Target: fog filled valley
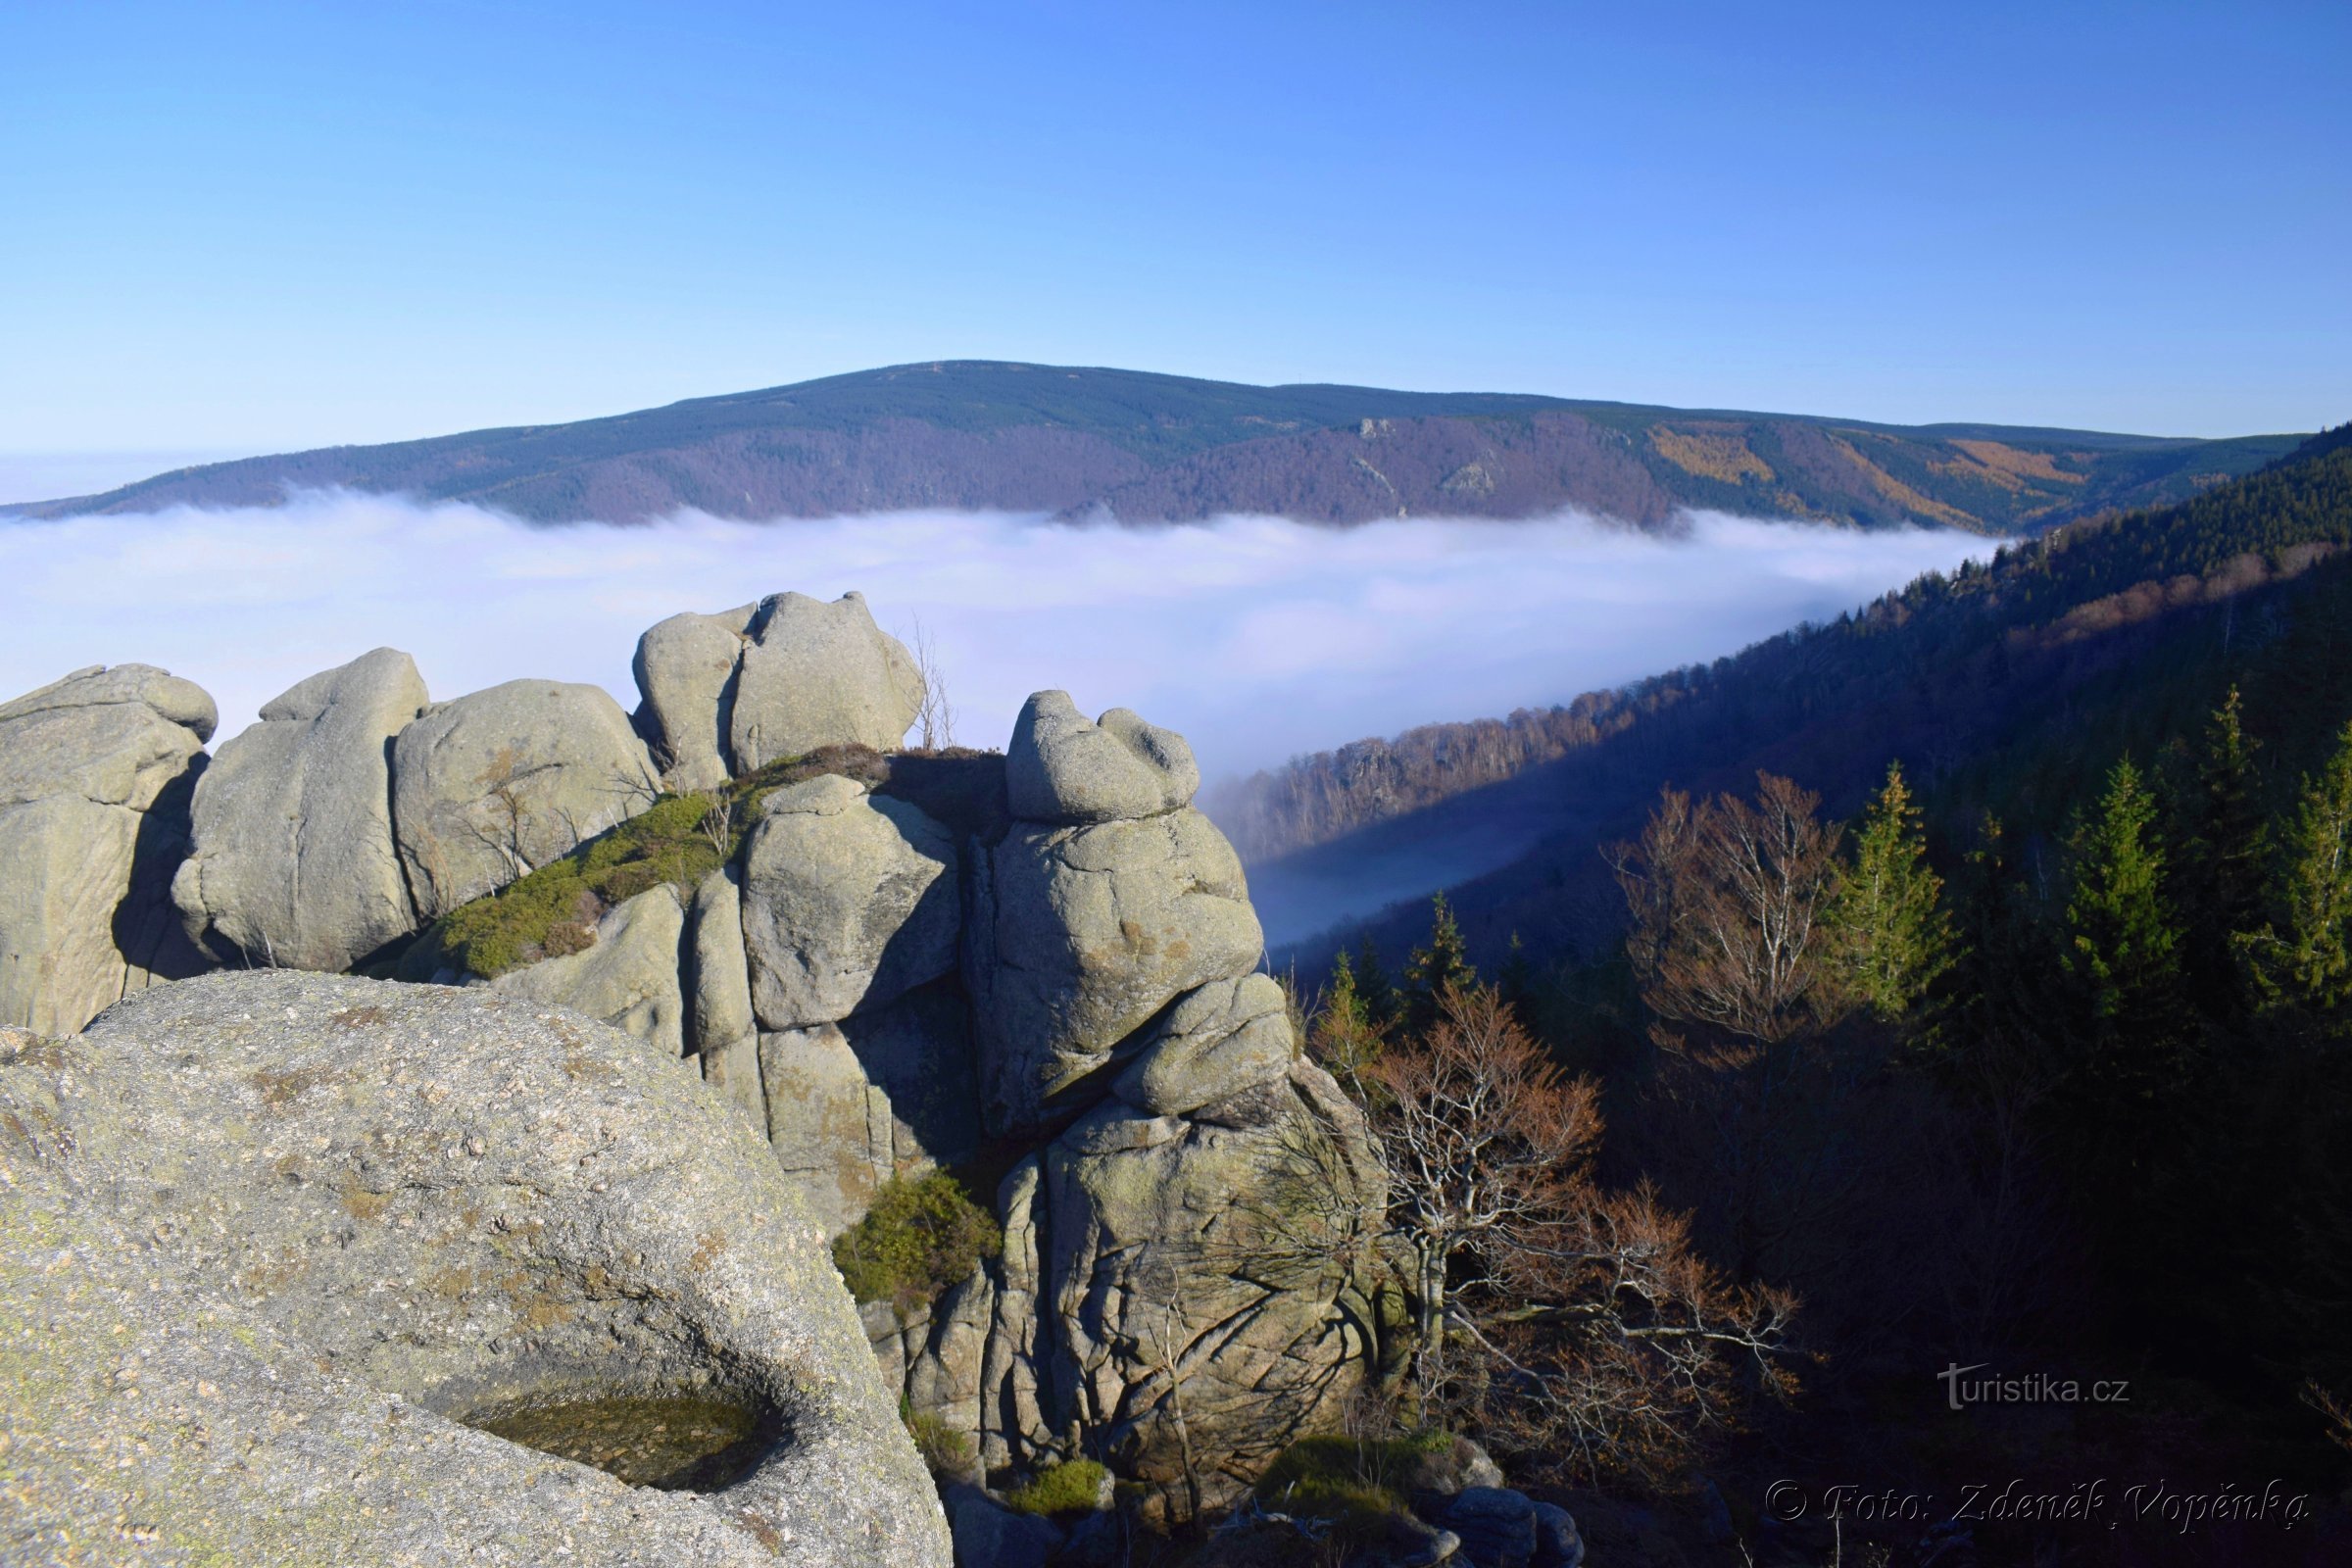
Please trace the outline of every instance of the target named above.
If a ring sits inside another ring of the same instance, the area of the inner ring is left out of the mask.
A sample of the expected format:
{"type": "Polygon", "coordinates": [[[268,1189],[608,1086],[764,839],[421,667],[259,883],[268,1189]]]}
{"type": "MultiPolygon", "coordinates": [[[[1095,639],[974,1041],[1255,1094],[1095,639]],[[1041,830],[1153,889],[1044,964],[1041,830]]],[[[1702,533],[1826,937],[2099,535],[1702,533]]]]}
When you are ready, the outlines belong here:
{"type": "MultiPolygon", "coordinates": [[[[825,598],[862,590],[889,630],[929,644],[965,744],[1001,747],[1028,692],[1062,685],[1088,707],[1130,706],[1186,734],[1203,766],[1212,815],[1244,777],[1293,758],[1429,722],[1550,707],[1661,670],[1728,655],[1802,621],[1831,619],[1929,569],[1947,570],[1993,548],[1982,537],[1934,527],[1872,531],[1697,514],[1659,533],[1575,515],[1504,522],[1416,518],[1339,529],[1259,516],[1147,529],[1058,524],[1038,516],[930,513],[740,522],[692,514],[635,526],[527,524],[472,506],[314,493],[277,508],[107,515],[0,527],[0,573],[18,589],[16,611],[0,628],[0,689],[28,691],[80,664],[136,659],[199,679],[220,703],[224,737],[300,677],[385,644],[413,653],[433,691],[467,691],[525,676],[597,684],[632,705],[628,658],[637,630],[680,609],[712,609],[784,587],[825,598]],[[135,628],[121,624],[124,598],[146,608],[135,628]]],[[[1544,831],[1546,818],[1487,815],[1477,831],[1382,858],[1359,886],[1259,901],[1277,944],[1502,864],[1544,831]]]]}

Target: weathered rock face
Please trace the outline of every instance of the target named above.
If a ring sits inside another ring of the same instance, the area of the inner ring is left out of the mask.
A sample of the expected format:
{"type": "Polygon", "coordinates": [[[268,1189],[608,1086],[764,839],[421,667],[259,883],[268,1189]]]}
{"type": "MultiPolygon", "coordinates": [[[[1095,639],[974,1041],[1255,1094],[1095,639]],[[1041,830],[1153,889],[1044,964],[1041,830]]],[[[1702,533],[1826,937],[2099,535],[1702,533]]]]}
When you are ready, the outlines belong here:
{"type": "Polygon", "coordinates": [[[1288,1078],[1192,1117],[1153,1115],[1113,1099],[1096,1108],[1049,1146],[1044,1158],[1042,1283],[1056,1343],[1050,1364],[1051,1419],[1138,1479],[1174,1487],[1184,1479],[1174,1410],[1180,1401],[1192,1443],[1247,1473],[1353,1389],[1372,1341],[1367,1312],[1343,1305],[1356,1277],[1371,1267],[1377,1206],[1386,1192],[1356,1116],[1320,1069],[1298,1063],[1288,1078]]]}
{"type": "Polygon", "coordinates": [[[1114,1087],[1121,1100],[1150,1115],[1185,1115],[1285,1077],[1298,1051],[1282,989],[1269,975],[1251,974],[1238,980],[1211,982],[1184,996],[1145,1033],[1144,1043],[1114,1087]]]}
{"type": "Polygon", "coordinates": [[[783,1168],[800,1176],[813,1210],[829,1234],[838,1234],[862,1217],[885,1181],[970,1159],[976,1152],[979,1132],[962,998],[952,983],[921,989],[878,1010],[808,1028],[760,1034],[758,1060],[768,1136],[783,1168]]]}
{"type": "Polygon", "coordinates": [[[985,1110],[991,1131],[1007,1133],[1046,1125],[1056,1105],[1083,1099],[1088,1082],[1112,1065],[1120,1048],[1172,1000],[1201,983],[1249,974],[1262,956],[1263,940],[1238,858],[1207,818],[1189,808],[1146,818],[1072,828],[1020,825],[988,852],[973,880],[966,933],[965,970],[975,1001],[985,1110]]]}
{"type": "Polygon", "coordinates": [[[1037,822],[1079,824],[1148,816],[1189,806],[1200,785],[1199,769],[1188,745],[1179,734],[1150,724],[1126,709],[1111,710],[1090,723],[1063,691],[1034,693],[1020,712],[1006,755],[1006,780],[1010,808],[1014,817],[1037,822]]]}
{"type": "Polygon", "coordinates": [[[255,964],[321,971],[342,970],[418,926],[392,832],[388,743],[425,709],[428,695],[410,656],[381,648],[338,668],[308,678],[262,709],[262,722],[225,743],[197,785],[192,808],[194,851],[175,875],[172,892],[191,938],[224,960],[234,955],[255,964]]]}
{"type": "Polygon", "coordinates": [[[638,1040],[508,995],[281,973],[237,973],[139,993],[75,1041],[0,1043],[0,1362],[17,1553],[49,1562],[113,1562],[136,1540],[157,1557],[290,1564],[586,1561],[642,1564],[948,1565],[949,1531],[814,1229],[770,1155],[728,1103],[638,1040]],[[710,1494],[650,1492],[473,1429],[530,1401],[686,1396],[754,1412],[749,1473],[710,1494]]]}
{"type": "Polygon", "coordinates": [[[759,1075],[757,1020],[753,1009],[743,937],[740,890],[736,871],[731,867],[710,872],[696,888],[690,912],[691,1028],[687,1047],[699,1057],[705,1079],[745,1108],[757,1126],[766,1128],[765,1102],[759,1075]]]}
{"type": "Polygon", "coordinates": [[[758,604],[711,615],[687,612],[664,619],[642,635],[634,655],[633,671],[643,702],[639,719],[669,788],[681,792],[710,789],[729,778],[728,736],[738,664],[758,604]]]}
{"type": "Polygon", "coordinates": [[[946,828],[906,802],[872,795],[851,779],[825,774],[770,796],[745,852],[743,921],[755,1009],[763,1028],[804,1029],[884,1005],[902,994],[951,971],[956,960],[958,854],[946,828]]]}
{"type": "Polygon", "coordinates": [[[925,687],[914,660],[905,647],[877,627],[861,594],[851,593],[832,603],[787,592],[762,599],[749,627],[728,719],[730,760],[737,774],[752,772],[777,759],[801,755],[827,744],[853,742],[887,751],[898,747],[920,710],[925,687]]]}
{"type": "Polygon", "coordinates": [[[393,814],[397,844],[419,919],[428,921],[519,878],[650,805],[661,787],[649,754],[616,702],[596,686],[522,679],[431,707],[400,732],[393,749],[393,814]]]}
{"type": "Polygon", "coordinates": [[[679,955],[686,915],[677,892],[664,884],[621,903],[600,918],[591,947],[507,973],[490,982],[493,989],[585,1013],[652,1045],[666,1056],[680,1056],[685,1049],[686,1008],[681,990],[679,955]]]}
{"type": "Polygon", "coordinates": [[[201,688],[149,665],[84,669],[0,707],[0,1024],[70,1033],[132,989],[196,971],[204,962],[182,940],[166,892],[171,869],[184,847],[188,794],[218,715],[201,688]]]}

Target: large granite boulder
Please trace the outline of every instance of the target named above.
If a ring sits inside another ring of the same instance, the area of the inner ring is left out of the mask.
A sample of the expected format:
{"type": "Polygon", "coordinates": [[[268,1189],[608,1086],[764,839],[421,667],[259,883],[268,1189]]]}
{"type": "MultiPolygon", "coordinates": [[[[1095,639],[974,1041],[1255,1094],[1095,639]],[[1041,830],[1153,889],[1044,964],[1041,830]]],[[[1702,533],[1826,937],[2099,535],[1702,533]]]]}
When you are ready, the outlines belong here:
{"type": "Polygon", "coordinates": [[[742,921],[755,1008],[761,1026],[771,1030],[807,1028],[884,1005],[905,992],[948,973],[957,961],[957,853],[953,833],[907,802],[873,794],[855,780],[826,773],[769,796],[745,847],[742,921]]]}
{"type": "Polygon", "coordinates": [[[661,786],[649,754],[617,704],[599,686],[520,679],[431,707],[400,732],[393,749],[393,814],[397,844],[420,920],[428,921],[515,880],[652,804],[661,786]]]}
{"type": "Polygon", "coordinates": [[[318,971],[343,970],[419,925],[393,838],[388,743],[428,706],[427,690],[408,654],[380,649],[304,681],[261,709],[261,722],[225,743],[197,784],[192,808],[194,853],[178,869],[172,892],[192,939],[224,961],[318,971]]]}
{"type": "Polygon", "coordinates": [[[1018,824],[974,866],[965,935],[964,972],[975,1003],[983,1098],[989,1128],[998,1134],[1037,1128],[1104,1088],[1123,1045],[1174,999],[1203,983],[1247,975],[1262,957],[1263,939],[1238,857],[1207,817],[1190,808],[1150,817],[1078,827],[1018,824]]]}
{"type": "Polygon", "coordinates": [[[184,847],[189,793],[218,715],[201,688],[149,665],[87,668],[0,707],[0,1023],[61,1034],[78,1029],[103,1008],[156,978],[175,978],[204,966],[181,936],[168,898],[169,876],[184,847]]]}
{"type": "Polygon", "coordinates": [[[1042,822],[1079,824],[1148,816],[1189,806],[1199,787],[1200,775],[1187,741],[1174,732],[1149,724],[1131,710],[1116,708],[1088,722],[1065,692],[1048,691],[1031,695],[1018,717],[1005,757],[1006,783],[1011,812],[1016,818],[1042,822]]]}
{"type": "Polygon", "coordinates": [[[546,1004],[571,1008],[647,1042],[668,1057],[684,1054],[686,1017],[679,959],[686,913],[677,891],[664,883],[606,910],[594,930],[594,942],[582,951],[544,959],[487,982],[494,989],[546,1004]]]}
{"type": "Polygon", "coordinates": [[[717,614],[678,613],[657,624],[641,636],[633,660],[633,672],[642,697],[639,721],[669,788],[681,793],[713,788],[729,779],[728,736],[738,668],[750,625],[760,607],[755,604],[717,614]]]}
{"type": "Polygon", "coordinates": [[[458,1561],[948,1567],[948,1527],[813,1225],[741,1114],[673,1060],[590,1019],[500,993],[257,971],[210,976],[137,994],[74,1041],[0,1043],[0,1412],[8,1444],[8,1556],[29,1561],[437,1564],[458,1561]],[[685,1491],[648,1490],[557,1454],[568,1450],[685,1491]]]}
{"type": "Polygon", "coordinates": [[[778,759],[799,756],[830,744],[858,743],[882,751],[897,750],[921,708],[925,687],[916,662],[905,646],[878,629],[861,594],[853,592],[829,603],[792,592],[762,599],[748,628],[728,716],[729,758],[737,775],[752,772],[778,759]]]}

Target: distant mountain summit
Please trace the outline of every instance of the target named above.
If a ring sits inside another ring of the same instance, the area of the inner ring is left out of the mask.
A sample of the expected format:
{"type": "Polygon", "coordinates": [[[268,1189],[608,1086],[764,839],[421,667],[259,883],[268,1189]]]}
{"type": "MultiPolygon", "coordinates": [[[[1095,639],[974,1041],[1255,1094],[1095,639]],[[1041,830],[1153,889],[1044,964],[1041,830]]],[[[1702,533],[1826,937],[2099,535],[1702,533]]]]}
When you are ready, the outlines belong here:
{"type": "Polygon", "coordinates": [[[297,489],[335,488],[473,503],[536,521],[636,522],[687,508],[728,517],[820,516],[932,508],[1046,513],[1066,519],[1163,524],[1246,512],[1343,525],[1397,516],[1522,517],[1573,508],[1651,526],[1688,508],[1880,526],[1920,521],[2007,534],[2120,507],[2164,504],[2280,457],[2302,438],[2288,434],[2207,441],[1988,425],[1893,426],[1816,416],[1681,410],[1511,394],[1425,393],[1317,384],[1260,387],[1125,370],[960,361],[887,368],[568,424],[492,429],[405,443],[328,448],[185,468],[93,496],[0,509],[28,517],[151,511],[171,506],[272,506],[297,489]]]}

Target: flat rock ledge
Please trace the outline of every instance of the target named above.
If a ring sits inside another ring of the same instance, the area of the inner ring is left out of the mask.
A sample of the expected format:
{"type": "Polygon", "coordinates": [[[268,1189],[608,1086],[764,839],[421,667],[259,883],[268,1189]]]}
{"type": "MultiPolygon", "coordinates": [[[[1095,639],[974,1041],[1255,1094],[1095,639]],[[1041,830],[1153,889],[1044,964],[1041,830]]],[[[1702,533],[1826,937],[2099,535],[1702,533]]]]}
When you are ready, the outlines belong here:
{"type": "Polygon", "coordinates": [[[948,1526],[816,1231],[741,1111],[650,1046],[570,1011],[504,994],[279,972],[214,975],[137,994],[69,1041],[0,1030],[0,1560],[69,1563],[736,1564],[948,1566],[948,1526]],[[709,1493],[650,1491],[466,1424],[570,1399],[690,1397],[746,1410],[757,1427],[739,1478],[709,1493]]]}

